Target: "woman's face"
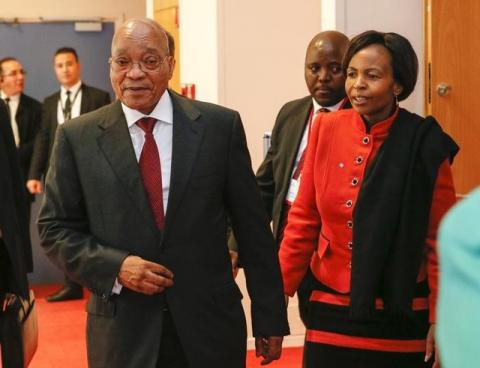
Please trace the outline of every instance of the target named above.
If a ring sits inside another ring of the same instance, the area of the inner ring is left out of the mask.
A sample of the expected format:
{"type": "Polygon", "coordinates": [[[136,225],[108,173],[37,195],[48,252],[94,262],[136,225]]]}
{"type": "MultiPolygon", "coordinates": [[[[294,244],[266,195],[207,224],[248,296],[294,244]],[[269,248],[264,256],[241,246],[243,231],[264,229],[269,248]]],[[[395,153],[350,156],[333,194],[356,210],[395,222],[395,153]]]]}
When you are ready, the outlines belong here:
{"type": "Polygon", "coordinates": [[[345,85],[347,95],[354,109],[367,120],[373,124],[386,119],[392,114],[395,106],[395,94],[397,95],[402,91],[401,87],[393,78],[393,72],[390,53],[386,48],[378,44],[373,44],[357,52],[352,58],[348,66],[345,85]]]}

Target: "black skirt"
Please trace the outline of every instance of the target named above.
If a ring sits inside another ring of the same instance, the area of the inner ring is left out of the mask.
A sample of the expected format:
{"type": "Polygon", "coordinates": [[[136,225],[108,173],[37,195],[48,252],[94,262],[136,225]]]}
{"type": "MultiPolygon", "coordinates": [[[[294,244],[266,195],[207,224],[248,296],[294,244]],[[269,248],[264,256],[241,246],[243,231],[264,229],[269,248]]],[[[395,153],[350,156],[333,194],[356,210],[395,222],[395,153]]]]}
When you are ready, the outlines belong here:
{"type": "Polygon", "coordinates": [[[349,314],[349,295],[340,294],[317,282],[310,298],[310,305],[304,355],[304,368],[424,368],[431,367],[433,363],[433,357],[428,363],[424,362],[425,355],[426,337],[429,329],[428,310],[428,289],[425,283],[419,285],[417,294],[413,302],[412,314],[406,316],[396,317],[384,311],[381,299],[377,300],[375,313],[368,319],[359,320],[351,318],[349,314]]]}

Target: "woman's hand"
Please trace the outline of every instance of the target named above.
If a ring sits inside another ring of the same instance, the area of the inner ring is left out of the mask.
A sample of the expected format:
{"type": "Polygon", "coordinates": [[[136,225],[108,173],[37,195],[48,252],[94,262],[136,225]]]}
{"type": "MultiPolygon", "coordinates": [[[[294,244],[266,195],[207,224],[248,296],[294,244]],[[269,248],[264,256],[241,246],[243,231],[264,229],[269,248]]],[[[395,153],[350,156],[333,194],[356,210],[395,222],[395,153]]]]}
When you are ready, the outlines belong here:
{"type": "Polygon", "coordinates": [[[439,357],[438,350],[435,345],[435,324],[431,324],[431,325],[428,332],[426,340],[426,349],[425,362],[426,362],[431,359],[434,354],[434,362],[432,368],[440,368],[440,362],[439,357]]]}

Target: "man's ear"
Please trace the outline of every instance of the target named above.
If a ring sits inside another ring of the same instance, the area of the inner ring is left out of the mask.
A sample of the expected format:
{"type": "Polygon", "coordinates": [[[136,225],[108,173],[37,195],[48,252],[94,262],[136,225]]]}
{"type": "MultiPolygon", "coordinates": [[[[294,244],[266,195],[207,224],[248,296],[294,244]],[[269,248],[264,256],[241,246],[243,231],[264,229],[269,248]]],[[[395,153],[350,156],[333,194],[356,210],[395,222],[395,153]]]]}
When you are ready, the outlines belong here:
{"type": "Polygon", "coordinates": [[[168,60],[169,66],[169,81],[172,78],[174,70],[176,63],[176,62],[175,58],[171,56],[170,58],[169,56],[169,62],[168,60]]]}

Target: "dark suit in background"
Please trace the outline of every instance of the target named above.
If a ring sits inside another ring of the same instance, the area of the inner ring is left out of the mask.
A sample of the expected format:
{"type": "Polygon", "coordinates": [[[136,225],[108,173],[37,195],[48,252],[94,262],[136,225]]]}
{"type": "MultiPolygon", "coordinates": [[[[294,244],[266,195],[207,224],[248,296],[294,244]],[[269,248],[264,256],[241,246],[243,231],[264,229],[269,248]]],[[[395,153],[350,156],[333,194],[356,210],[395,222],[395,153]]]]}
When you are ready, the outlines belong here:
{"type": "Polygon", "coordinates": [[[19,147],[17,148],[19,156],[22,173],[24,180],[24,190],[26,191],[28,200],[28,206],[34,200],[34,196],[28,193],[25,184],[27,180],[32,157],[35,138],[40,129],[41,125],[42,107],[41,103],[34,99],[22,93],[20,97],[19,103],[16,115],[16,121],[18,126],[20,141],[19,147]]]}
{"type": "Polygon", "coordinates": [[[306,127],[309,121],[309,117],[313,107],[312,99],[311,95],[306,97],[286,103],[279,112],[272,132],[271,139],[272,144],[256,174],[262,197],[266,207],[267,213],[271,214],[274,238],[278,239],[281,231],[285,205],[285,199],[288,191],[297,153],[306,127]]]}
{"type": "MultiPolygon", "coordinates": [[[[35,141],[31,163],[28,173],[28,179],[40,180],[45,174],[48,168],[49,160],[55,137],[55,133],[58,126],[57,112],[60,95],[60,91],[57,92],[45,98],[43,105],[41,128],[35,141]]],[[[97,109],[110,103],[110,97],[108,92],[92,87],[82,84],[81,88],[82,92],[80,115],[97,109]]]]}
{"type": "MultiPolygon", "coordinates": [[[[257,180],[267,211],[271,216],[274,238],[279,239],[282,230],[282,222],[284,218],[285,200],[288,191],[293,170],[295,166],[295,161],[303,135],[309,121],[309,117],[313,108],[312,97],[307,96],[300,99],[288,102],[281,108],[278,114],[271,137],[271,146],[264,160],[260,166],[256,174],[257,180]]],[[[350,104],[347,101],[342,108],[350,108],[350,104]]]]}
{"type": "MultiPolygon", "coordinates": [[[[4,298],[6,293],[13,293],[28,299],[28,286],[27,273],[33,270],[32,255],[29,232],[29,225],[23,180],[7,111],[4,103],[0,101],[0,228],[0,306],[3,307],[4,298]]],[[[6,368],[18,367],[18,359],[22,359],[21,350],[16,349],[16,346],[10,345],[11,341],[8,337],[12,334],[3,318],[3,308],[0,308],[0,343],[2,347],[2,366],[6,368]]]]}

